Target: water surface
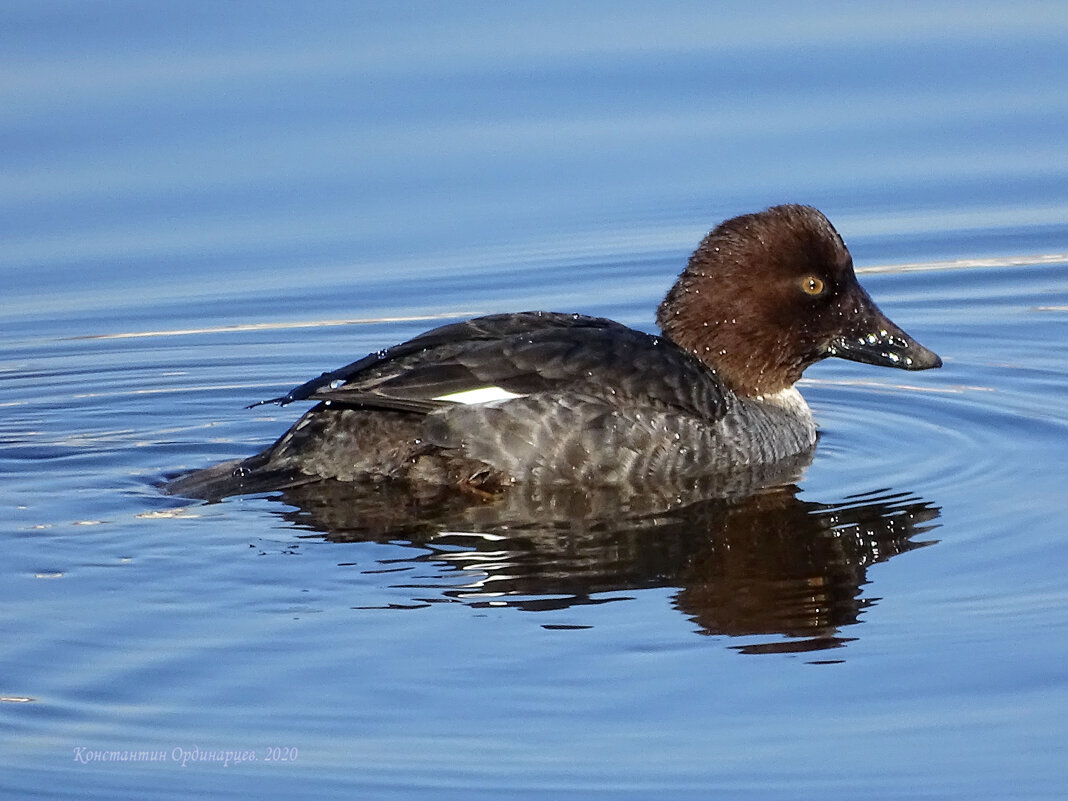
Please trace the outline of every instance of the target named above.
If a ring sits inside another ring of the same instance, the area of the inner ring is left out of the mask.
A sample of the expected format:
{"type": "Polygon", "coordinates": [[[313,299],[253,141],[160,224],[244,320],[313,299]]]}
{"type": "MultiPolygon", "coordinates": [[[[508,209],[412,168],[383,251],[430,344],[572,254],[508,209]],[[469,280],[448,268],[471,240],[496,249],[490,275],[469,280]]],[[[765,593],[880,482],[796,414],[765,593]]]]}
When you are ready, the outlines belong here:
{"type": "Polygon", "coordinates": [[[1064,483],[1068,426],[1068,96],[1062,76],[1068,19],[1061,5],[1005,3],[895,7],[766,5],[765,10],[617,4],[504,9],[477,5],[258,7],[189,3],[166,9],[11,2],[3,15],[0,361],[0,599],[0,787],[10,797],[167,798],[198,792],[218,797],[503,798],[702,798],[714,793],[775,798],[1063,798],[1068,627],[1064,483]],[[945,358],[943,370],[914,374],[830,361],[809,370],[802,385],[824,432],[814,458],[773,487],[632,505],[608,526],[601,497],[516,498],[501,508],[288,492],[194,505],[158,493],[163,475],[254,452],[287,428],[300,410],[244,406],[437,324],[477,313],[538,308],[604,315],[650,331],[655,307],[701,236],[721,218],[781,202],[812,202],[827,213],[851,246],[862,282],[890,317],[945,358]],[[185,755],[254,751],[257,758],[226,765],[185,755]],[[95,760],[92,754],[162,753],[157,762],[95,760]]]}

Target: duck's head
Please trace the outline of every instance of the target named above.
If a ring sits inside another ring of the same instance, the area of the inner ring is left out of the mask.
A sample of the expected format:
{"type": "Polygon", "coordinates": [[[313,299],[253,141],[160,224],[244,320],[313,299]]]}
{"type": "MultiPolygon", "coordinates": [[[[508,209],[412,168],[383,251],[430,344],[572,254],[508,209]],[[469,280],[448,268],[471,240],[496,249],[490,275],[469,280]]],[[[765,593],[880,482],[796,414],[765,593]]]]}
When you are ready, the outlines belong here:
{"type": "Polygon", "coordinates": [[[657,320],[665,336],[712,367],[733,391],[748,396],[768,395],[792,386],[809,365],[830,356],[900,369],[919,370],[941,366],[941,359],[888,320],[857,281],[850,254],[841,237],[822,213],[810,206],[784,205],[724,221],[705,237],[658,309],[657,320]]]}

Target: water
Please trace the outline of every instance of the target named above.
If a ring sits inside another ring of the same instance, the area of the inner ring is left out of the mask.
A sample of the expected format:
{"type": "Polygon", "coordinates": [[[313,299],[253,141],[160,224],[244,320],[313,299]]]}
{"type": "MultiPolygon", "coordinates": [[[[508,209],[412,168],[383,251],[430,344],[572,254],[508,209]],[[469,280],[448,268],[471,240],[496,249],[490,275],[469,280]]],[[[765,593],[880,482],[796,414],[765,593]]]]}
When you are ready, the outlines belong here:
{"type": "Polygon", "coordinates": [[[1068,95],[1062,78],[1068,16],[1059,4],[1011,4],[718,8],[690,5],[388,6],[87,6],[33,2],[4,5],[0,211],[0,538],[5,556],[0,585],[0,787],[9,797],[166,798],[206,792],[215,797],[506,798],[675,798],[744,793],[767,798],[1062,798],[1066,791],[1068,588],[1064,579],[1068,281],[1068,95]],[[361,505],[269,495],[195,506],[158,494],[163,474],[253,452],[286,428],[298,411],[246,405],[450,318],[531,307],[606,315],[648,331],[656,304],[703,233],[721,218],[787,200],[821,206],[849,242],[865,285],[890,317],[945,358],[943,370],[911,375],[829,360],[809,371],[802,387],[824,430],[813,462],[791,486],[737,501],[700,503],[627,525],[591,526],[567,498],[524,527],[453,508],[414,518],[396,497],[391,520],[370,519],[361,505]],[[113,751],[163,754],[161,762],[92,760],[113,751]],[[223,765],[198,754],[253,750],[256,760],[223,765]]]}

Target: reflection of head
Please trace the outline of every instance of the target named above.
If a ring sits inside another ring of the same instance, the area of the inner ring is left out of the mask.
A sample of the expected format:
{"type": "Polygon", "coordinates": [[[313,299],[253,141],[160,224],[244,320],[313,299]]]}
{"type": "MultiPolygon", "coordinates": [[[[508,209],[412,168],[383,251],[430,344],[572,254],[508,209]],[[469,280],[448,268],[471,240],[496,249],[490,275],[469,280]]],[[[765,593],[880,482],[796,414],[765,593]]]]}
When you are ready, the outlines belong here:
{"type": "Polygon", "coordinates": [[[708,519],[709,529],[705,546],[680,576],[681,588],[675,605],[698,624],[702,633],[738,636],[787,635],[791,640],[744,645],[744,651],[799,651],[833,647],[846,641],[835,636],[840,627],[856,623],[859,613],[873,602],[860,597],[868,566],[924,544],[910,539],[930,527],[924,524],[939,516],[937,509],[913,497],[889,493],[868,496],[860,501],[831,505],[802,502],[792,492],[780,491],[757,496],[708,519]]]}

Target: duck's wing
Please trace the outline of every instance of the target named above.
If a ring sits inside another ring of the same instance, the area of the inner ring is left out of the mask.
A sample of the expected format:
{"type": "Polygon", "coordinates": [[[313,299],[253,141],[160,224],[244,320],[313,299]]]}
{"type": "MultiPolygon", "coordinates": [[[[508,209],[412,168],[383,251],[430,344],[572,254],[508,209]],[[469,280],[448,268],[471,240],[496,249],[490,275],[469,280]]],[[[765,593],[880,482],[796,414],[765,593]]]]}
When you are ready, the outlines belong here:
{"type": "MultiPolygon", "coordinates": [[[[316,399],[323,393],[351,382],[350,390],[379,378],[401,375],[408,366],[425,366],[437,361],[444,369],[455,353],[482,343],[501,341],[536,330],[608,327],[626,328],[610,320],[577,315],[535,312],[484,316],[438,327],[392,347],[373,353],[340,368],[327,372],[298,386],[283,396],[257,402],[254,406],[272,403],[284,405],[301,400],[316,399]]],[[[463,383],[464,377],[457,373],[452,380],[463,383]]]]}
{"type": "Polygon", "coordinates": [[[483,404],[540,394],[580,393],[607,398],[617,395],[684,411],[705,419],[718,419],[726,410],[729,398],[715,373],[669,341],[627,327],[606,319],[579,315],[529,312],[488,316],[443,326],[305,383],[274,402],[284,404],[299,400],[319,400],[349,406],[384,408],[426,413],[454,403],[483,404]]]}

